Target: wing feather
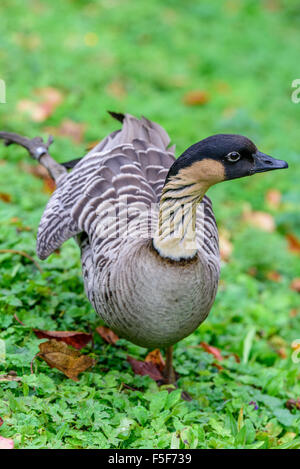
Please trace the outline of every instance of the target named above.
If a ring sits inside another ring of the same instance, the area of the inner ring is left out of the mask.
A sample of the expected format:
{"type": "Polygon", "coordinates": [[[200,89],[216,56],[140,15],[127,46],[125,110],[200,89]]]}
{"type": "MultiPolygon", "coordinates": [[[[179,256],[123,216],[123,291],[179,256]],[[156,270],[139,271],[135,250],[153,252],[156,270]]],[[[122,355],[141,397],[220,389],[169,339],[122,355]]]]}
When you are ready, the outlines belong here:
{"type": "Polygon", "coordinates": [[[93,238],[108,206],[124,206],[123,196],[127,196],[127,204],[139,202],[148,205],[159,200],[165,177],[169,168],[174,161],[174,148],[167,149],[171,140],[165,130],[157,124],[143,117],[140,120],[126,113],[122,129],[115,131],[98,144],[83,158],[76,165],[70,173],[66,175],[48,202],[39,226],[37,242],[37,254],[42,259],[46,258],[66,240],[81,233],[86,233],[88,240],[93,238]]]}

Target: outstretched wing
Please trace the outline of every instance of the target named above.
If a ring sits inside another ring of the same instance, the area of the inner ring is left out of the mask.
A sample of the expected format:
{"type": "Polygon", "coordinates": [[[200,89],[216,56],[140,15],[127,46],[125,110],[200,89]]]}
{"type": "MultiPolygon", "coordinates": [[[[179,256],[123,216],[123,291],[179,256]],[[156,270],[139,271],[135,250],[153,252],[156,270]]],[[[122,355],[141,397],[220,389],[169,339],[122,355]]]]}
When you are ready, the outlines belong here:
{"type": "Polygon", "coordinates": [[[62,178],[58,187],[49,200],[39,226],[37,242],[37,254],[42,259],[46,258],[66,240],[82,232],[86,232],[90,240],[97,235],[97,228],[101,222],[101,218],[108,205],[115,207],[116,211],[121,210],[120,201],[126,197],[126,204],[141,203],[149,206],[159,200],[164,182],[168,171],[174,160],[174,148],[168,148],[170,140],[163,128],[143,117],[139,120],[127,113],[124,118],[122,129],[114,132],[101,142],[78,163],[71,172],[62,178]]]}

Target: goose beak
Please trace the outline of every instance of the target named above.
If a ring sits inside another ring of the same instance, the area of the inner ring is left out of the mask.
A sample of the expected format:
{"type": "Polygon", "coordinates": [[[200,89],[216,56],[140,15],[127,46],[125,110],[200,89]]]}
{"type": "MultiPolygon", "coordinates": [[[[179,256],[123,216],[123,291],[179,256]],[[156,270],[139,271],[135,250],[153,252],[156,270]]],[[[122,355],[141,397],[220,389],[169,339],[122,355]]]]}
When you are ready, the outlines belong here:
{"type": "Polygon", "coordinates": [[[280,169],[288,168],[288,164],[286,161],[282,160],[276,159],[259,151],[258,151],[253,155],[254,159],[254,167],[252,171],[251,172],[252,174],[257,173],[280,169]]]}

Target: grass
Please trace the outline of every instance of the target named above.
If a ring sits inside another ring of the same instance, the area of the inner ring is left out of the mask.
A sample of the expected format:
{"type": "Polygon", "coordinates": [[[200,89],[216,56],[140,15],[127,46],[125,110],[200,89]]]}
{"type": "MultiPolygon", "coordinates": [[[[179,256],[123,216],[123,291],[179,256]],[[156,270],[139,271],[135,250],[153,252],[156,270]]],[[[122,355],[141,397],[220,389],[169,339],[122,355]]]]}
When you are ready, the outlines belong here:
{"type": "MultiPolygon", "coordinates": [[[[60,161],[82,155],[88,142],[100,139],[117,127],[105,111],[109,109],[145,115],[164,126],[177,146],[177,156],[192,143],[216,132],[233,132],[247,135],[255,141],[261,150],[288,161],[291,169],[222,184],[210,190],[220,231],[226,230],[234,249],[229,262],[223,263],[219,293],[209,317],[199,329],[175,347],[175,366],[180,375],[179,386],[194,398],[190,403],[180,399],[180,389],[169,394],[148,377],[135,376],[126,361],[127,354],[143,359],[147,351],[122,340],[119,347],[108,346],[97,336],[94,349],[85,348],[98,362],[94,368],[81,374],[79,382],[74,382],[37,359],[31,374],[30,365],[40,343],[31,328],[54,330],[94,330],[101,322],[88,303],[83,292],[78,249],[72,240],[42,264],[42,275],[28,259],[7,253],[0,255],[0,338],[6,343],[6,360],[0,364],[1,374],[13,369],[22,380],[0,383],[1,436],[14,439],[16,448],[300,448],[300,410],[286,408],[286,400],[300,398],[300,367],[292,359],[291,343],[300,337],[299,293],[289,288],[293,279],[300,276],[300,258],[288,249],[286,234],[300,236],[299,195],[300,162],[299,106],[291,101],[291,82],[299,76],[299,34],[300,12],[298,2],[290,0],[204,2],[104,0],[29,1],[3,0],[0,7],[0,78],[6,80],[8,104],[0,104],[0,128],[32,136],[47,135],[46,127],[59,127],[64,118],[86,125],[83,141],[76,145],[69,138],[57,137],[52,149],[52,155],[60,161]],[[35,90],[48,86],[59,89],[64,97],[59,107],[44,122],[36,122],[17,110],[21,99],[35,100],[35,90]],[[271,214],[275,221],[275,231],[266,232],[244,221],[245,206],[271,214]],[[185,106],[183,96],[194,90],[205,90],[208,102],[202,106],[185,106]],[[215,358],[197,346],[202,340],[218,348],[225,357],[220,371],[214,365],[215,358]],[[269,189],[277,189],[283,195],[279,208],[271,208],[265,200],[269,189]],[[269,280],[271,270],[281,275],[279,281],[269,280]],[[15,313],[25,326],[14,320],[15,313]],[[241,358],[238,364],[233,354],[241,358]]],[[[29,161],[23,149],[0,147],[1,193],[11,195],[10,203],[0,202],[0,249],[22,250],[35,258],[35,240],[38,223],[49,195],[43,191],[43,182],[23,170],[19,163],[29,161]]]]}

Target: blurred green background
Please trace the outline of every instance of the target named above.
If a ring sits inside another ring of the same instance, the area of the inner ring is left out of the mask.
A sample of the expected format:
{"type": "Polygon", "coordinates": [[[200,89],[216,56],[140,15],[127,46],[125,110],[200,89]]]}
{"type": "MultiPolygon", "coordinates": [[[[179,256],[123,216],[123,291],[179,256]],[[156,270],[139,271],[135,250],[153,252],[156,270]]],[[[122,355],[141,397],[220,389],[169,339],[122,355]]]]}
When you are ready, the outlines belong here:
{"type": "MultiPolygon", "coordinates": [[[[124,342],[124,350],[107,347],[98,337],[94,352],[99,365],[82,376],[80,383],[69,382],[63,375],[40,363],[38,373],[30,375],[30,361],[38,350],[38,339],[31,333],[31,327],[58,330],[87,330],[99,321],[85,299],[82,289],[78,251],[73,241],[69,241],[62,249],[43,264],[42,277],[28,260],[0,252],[0,336],[7,343],[7,361],[1,366],[5,372],[13,368],[22,378],[22,383],[3,383],[0,414],[6,420],[0,433],[14,438],[18,447],[210,447],[299,447],[298,431],[300,419],[296,404],[286,409],[286,400],[300,398],[299,364],[292,362],[292,341],[300,338],[299,287],[300,192],[300,138],[299,125],[300,105],[292,102],[292,81],[300,77],[300,6],[297,0],[194,1],[82,0],[40,1],[2,0],[0,7],[0,78],[6,82],[6,104],[0,104],[0,130],[14,131],[31,137],[53,133],[56,137],[50,153],[58,160],[62,161],[83,155],[87,147],[119,127],[105,111],[111,110],[145,116],[165,127],[177,149],[177,156],[191,144],[214,133],[240,133],[254,140],[261,151],[289,162],[290,170],[273,172],[222,184],[210,190],[220,231],[223,262],[220,291],[209,318],[195,333],[177,346],[175,354],[176,369],[181,374],[180,387],[189,391],[193,399],[192,403],[175,402],[171,415],[164,393],[148,378],[134,377],[126,362],[127,351],[143,358],[146,351],[124,342]],[[201,340],[217,347],[224,353],[235,353],[243,361],[238,364],[229,356],[220,372],[212,365],[213,357],[197,346],[201,340]],[[123,381],[139,391],[118,391],[123,381]],[[13,319],[15,313],[27,326],[22,326],[13,319]],[[259,410],[248,404],[252,401],[259,402],[259,410]]],[[[24,149],[0,146],[0,249],[19,249],[35,257],[35,240],[37,225],[49,195],[47,183],[36,177],[24,149]]]]}

